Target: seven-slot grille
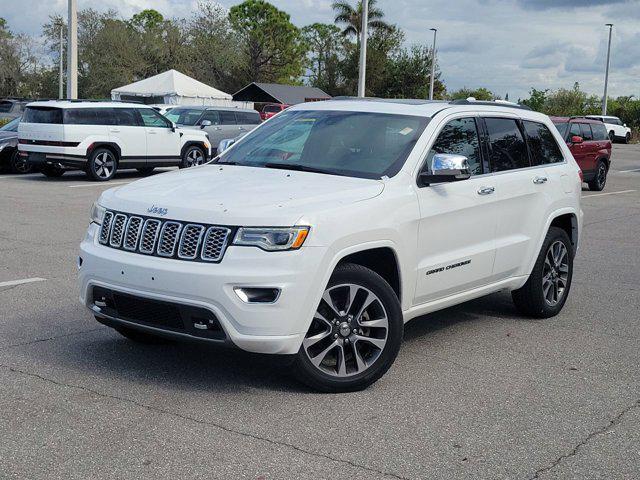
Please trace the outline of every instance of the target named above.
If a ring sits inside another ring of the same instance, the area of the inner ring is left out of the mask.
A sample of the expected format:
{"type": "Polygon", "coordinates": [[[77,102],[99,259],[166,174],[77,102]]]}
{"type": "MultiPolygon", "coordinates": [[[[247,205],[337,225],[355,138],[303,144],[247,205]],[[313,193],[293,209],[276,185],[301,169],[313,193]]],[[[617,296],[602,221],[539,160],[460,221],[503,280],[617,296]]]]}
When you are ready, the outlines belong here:
{"type": "Polygon", "coordinates": [[[142,254],[196,261],[213,262],[219,262],[222,258],[231,236],[232,230],[226,227],[181,222],[172,220],[162,220],[154,218],[147,218],[115,212],[106,211],[99,233],[99,244],[114,248],[142,254]]]}

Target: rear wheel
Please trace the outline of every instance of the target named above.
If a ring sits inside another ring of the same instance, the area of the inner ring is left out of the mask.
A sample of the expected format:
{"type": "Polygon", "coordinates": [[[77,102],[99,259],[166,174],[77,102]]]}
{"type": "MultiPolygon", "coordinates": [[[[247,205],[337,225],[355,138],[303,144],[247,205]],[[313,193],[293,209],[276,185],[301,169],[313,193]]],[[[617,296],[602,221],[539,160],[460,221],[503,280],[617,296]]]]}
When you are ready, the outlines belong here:
{"type": "Polygon", "coordinates": [[[60,177],[64,174],[65,170],[61,167],[57,165],[46,165],[42,167],[41,172],[46,176],[52,178],[56,178],[60,177]]]}
{"type": "Polygon", "coordinates": [[[117,170],[117,158],[111,150],[104,148],[98,148],[90,154],[86,168],[87,176],[91,179],[97,181],[107,181],[114,177],[117,170]]]}
{"type": "Polygon", "coordinates": [[[17,150],[13,152],[10,158],[10,165],[12,172],[20,174],[26,174],[34,172],[34,166],[28,162],[19,155],[17,150]]]}
{"type": "Polygon", "coordinates": [[[186,148],[183,153],[180,168],[187,168],[199,165],[205,163],[205,154],[203,150],[197,146],[193,145],[186,148]]]}
{"type": "Polygon", "coordinates": [[[345,264],[338,267],[331,278],[294,362],[294,371],[300,380],[316,390],[327,392],[344,392],[361,390],[378,380],[391,366],[399,351],[403,334],[403,319],[399,301],[393,290],[381,276],[369,269],[359,265],[345,264]]]}
{"type": "Polygon", "coordinates": [[[596,167],[596,172],[594,178],[588,182],[589,189],[593,191],[602,191],[606,184],[608,170],[605,161],[599,160],[596,167]]]}
{"type": "Polygon", "coordinates": [[[525,315],[537,318],[547,318],[557,315],[563,307],[569,293],[572,279],[573,267],[573,248],[566,232],[562,229],[555,227],[550,227],[532,272],[524,286],[512,292],[512,296],[515,306],[525,315]]]}

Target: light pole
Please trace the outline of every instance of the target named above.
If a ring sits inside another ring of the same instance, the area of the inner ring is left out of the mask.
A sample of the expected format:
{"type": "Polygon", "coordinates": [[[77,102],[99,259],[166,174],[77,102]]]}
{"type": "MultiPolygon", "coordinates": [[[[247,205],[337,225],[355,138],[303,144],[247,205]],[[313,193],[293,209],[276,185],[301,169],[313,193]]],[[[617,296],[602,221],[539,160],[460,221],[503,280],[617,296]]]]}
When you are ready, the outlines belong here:
{"type": "Polygon", "coordinates": [[[64,73],[63,60],[63,38],[64,26],[65,25],[61,24],[59,34],[59,93],[59,99],[64,99],[64,81],[63,77],[64,73]]]}
{"type": "Polygon", "coordinates": [[[604,92],[602,104],[602,115],[606,115],[607,113],[608,91],[607,93],[608,87],[608,82],[610,63],[610,54],[611,48],[612,32],[613,24],[606,24],[609,28],[608,47],[607,51],[606,68],[605,73],[604,92]]]}
{"type": "Polygon", "coordinates": [[[67,60],[67,99],[77,99],[78,95],[77,80],[77,70],[78,66],[77,49],[77,0],[68,0],[68,37],[67,60]]]}
{"type": "Polygon", "coordinates": [[[430,87],[429,94],[429,100],[433,100],[434,90],[434,78],[435,74],[436,56],[436,44],[437,30],[438,29],[434,28],[429,29],[434,32],[431,63],[430,87]]]}
{"type": "Polygon", "coordinates": [[[360,53],[359,68],[358,91],[358,97],[365,97],[366,71],[366,63],[368,28],[368,0],[362,0],[362,23],[361,30],[360,53]]]}

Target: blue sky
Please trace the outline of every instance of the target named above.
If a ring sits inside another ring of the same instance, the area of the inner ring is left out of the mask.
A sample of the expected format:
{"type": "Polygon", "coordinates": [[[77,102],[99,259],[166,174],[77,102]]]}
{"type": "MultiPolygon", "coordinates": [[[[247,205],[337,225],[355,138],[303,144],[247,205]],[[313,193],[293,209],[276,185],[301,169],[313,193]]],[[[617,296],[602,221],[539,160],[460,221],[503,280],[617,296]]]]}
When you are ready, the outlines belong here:
{"type": "MultiPolygon", "coordinates": [[[[607,32],[605,23],[615,23],[612,52],[611,95],[640,95],[640,0],[379,0],[379,5],[386,13],[389,21],[397,24],[405,30],[408,43],[430,43],[432,39],[431,27],[438,28],[439,62],[446,85],[451,91],[465,86],[473,88],[483,86],[502,96],[508,93],[511,99],[526,96],[529,88],[548,88],[571,87],[577,80],[587,92],[601,95],[603,82],[607,32]]],[[[53,13],[66,14],[66,0],[0,0],[0,16],[5,17],[14,31],[38,35],[42,24],[53,13]]],[[[198,0],[78,0],[79,8],[115,9],[126,18],[144,8],[155,8],[168,17],[189,17],[198,7],[198,0]]],[[[292,20],[298,27],[315,22],[332,22],[331,0],[272,0],[273,4],[291,14],[292,20]]],[[[239,1],[219,0],[220,5],[229,7],[239,1]]]]}

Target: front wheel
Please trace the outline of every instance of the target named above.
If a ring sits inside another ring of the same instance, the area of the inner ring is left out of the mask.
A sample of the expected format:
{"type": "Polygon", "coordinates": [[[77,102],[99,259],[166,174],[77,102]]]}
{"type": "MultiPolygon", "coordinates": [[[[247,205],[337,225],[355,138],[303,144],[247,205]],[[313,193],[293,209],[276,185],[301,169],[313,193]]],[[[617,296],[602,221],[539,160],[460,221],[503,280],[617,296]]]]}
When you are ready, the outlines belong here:
{"type": "Polygon", "coordinates": [[[186,148],[182,156],[182,161],[179,168],[187,168],[204,164],[206,159],[204,151],[200,147],[196,146],[191,146],[186,148]]]}
{"type": "Polygon", "coordinates": [[[325,392],[344,392],[362,390],[378,380],[391,366],[399,351],[403,335],[403,319],[399,300],[391,287],[380,275],[365,267],[353,264],[345,264],[336,268],[318,306],[313,319],[294,362],[294,372],[301,381],[314,389],[325,392]]]}
{"type": "Polygon", "coordinates": [[[615,133],[613,130],[609,132],[609,137],[611,142],[614,143],[615,141],[615,133]]]}
{"type": "Polygon", "coordinates": [[[550,227],[532,272],[524,286],[512,292],[512,298],[517,308],[526,315],[536,318],[547,318],[557,315],[563,307],[569,293],[572,279],[573,267],[573,248],[566,232],[562,229],[555,227],[550,227]]]}
{"type": "Polygon", "coordinates": [[[10,160],[11,171],[15,173],[22,174],[26,174],[34,172],[34,166],[30,163],[20,157],[17,150],[12,153],[10,160]]]}
{"type": "Polygon", "coordinates": [[[625,136],[625,144],[629,144],[631,141],[631,134],[628,132],[625,136]]]}
{"type": "Polygon", "coordinates": [[[114,177],[117,170],[117,162],[115,154],[111,150],[104,148],[98,148],[90,154],[86,168],[86,173],[89,178],[96,181],[107,181],[114,177]]]}
{"type": "Polygon", "coordinates": [[[605,161],[599,160],[597,164],[595,177],[592,180],[588,182],[589,189],[593,191],[602,191],[606,184],[608,170],[605,161]]]}

